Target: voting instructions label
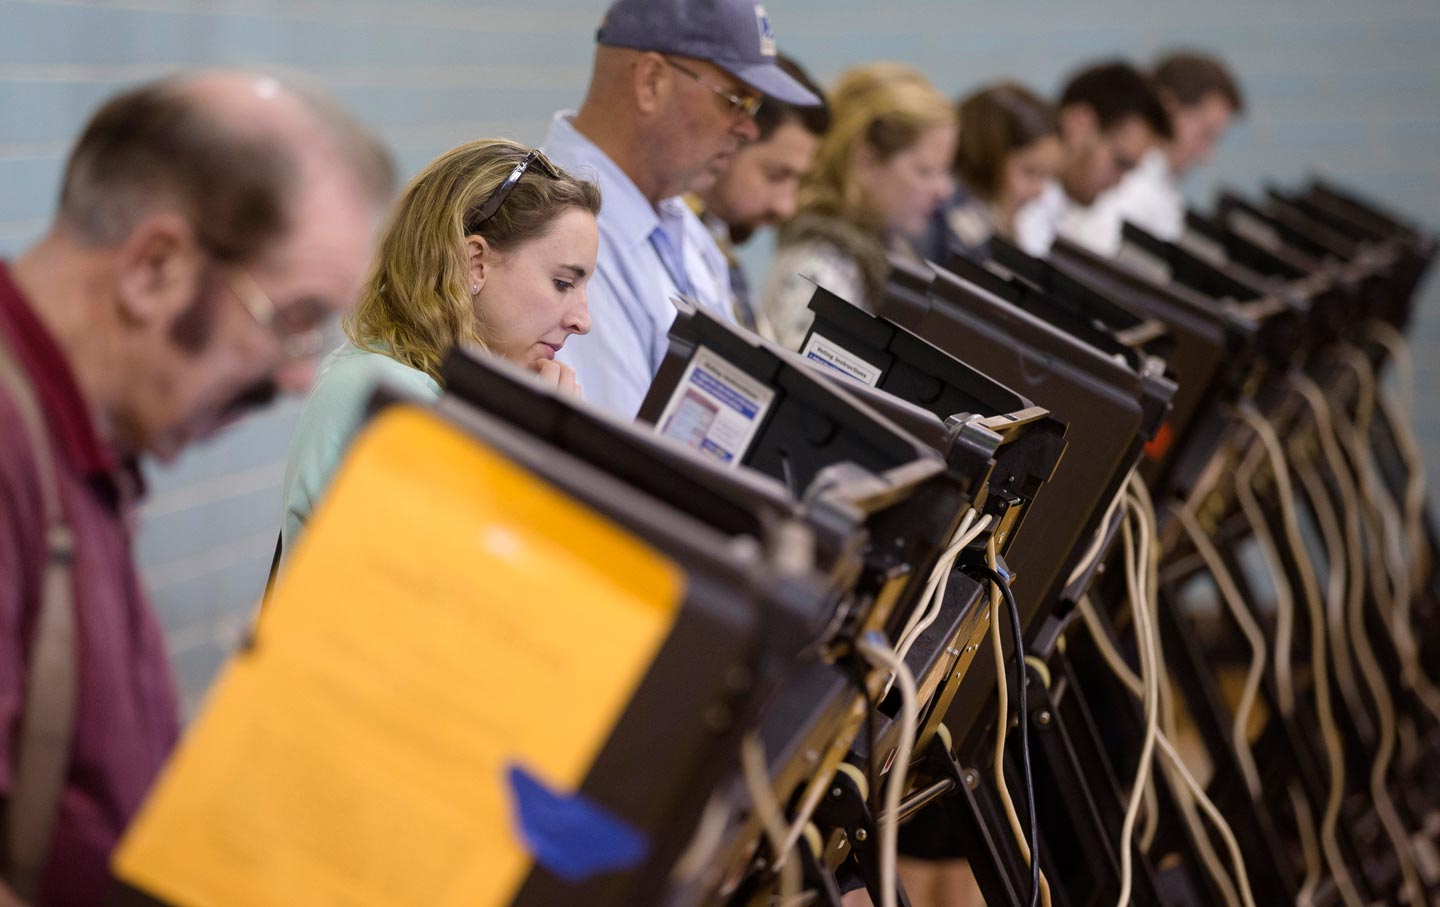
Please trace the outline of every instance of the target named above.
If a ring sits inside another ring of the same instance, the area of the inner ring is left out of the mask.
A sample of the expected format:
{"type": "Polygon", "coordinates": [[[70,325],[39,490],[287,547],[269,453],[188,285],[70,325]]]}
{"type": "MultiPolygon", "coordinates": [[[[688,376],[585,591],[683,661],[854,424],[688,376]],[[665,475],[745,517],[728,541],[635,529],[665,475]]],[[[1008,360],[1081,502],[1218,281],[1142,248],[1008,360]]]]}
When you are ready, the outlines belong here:
{"type": "Polygon", "coordinates": [[[812,332],[801,352],[807,361],[826,367],[873,387],[877,386],[882,374],[880,369],[843,348],[819,333],[812,332]]]}
{"type": "Polygon", "coordinates": [[[697,348],[657,424],[661,435],[678,440],[731,466],[739,466],[775,396],[775,391],[702,346],[697,348]]]}

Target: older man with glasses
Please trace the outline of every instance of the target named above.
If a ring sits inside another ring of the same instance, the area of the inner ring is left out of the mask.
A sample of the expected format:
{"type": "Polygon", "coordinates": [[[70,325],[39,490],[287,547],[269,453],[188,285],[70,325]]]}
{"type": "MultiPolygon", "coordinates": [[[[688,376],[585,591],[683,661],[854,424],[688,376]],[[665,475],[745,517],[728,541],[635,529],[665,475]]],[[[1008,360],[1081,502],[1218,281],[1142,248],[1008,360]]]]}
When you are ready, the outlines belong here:
{"type": "Polygon", "coordinates": [[[133,461],[142,454],[171,457],[279,392],[309,387],[326,322],[352,305],[370,258],[375,227],[394,186],[390,158],[375,138],[328,101],[257,75],[207,72],[140,86],[111,99],[93,116],[67,162],[55,224],[34,246],[0,268],[0,906],[28,903],[63,907],[104,903],[109,883],[108,856],[179,734],[179,713],[164,641],[131,560],[133,512],[140,488],[133,461]]]}
{"type": "Polygon", "coordinates": [[[579,111],[557,113],[543,147],[559,166],[583,177],[595,176],[602,189],[599,261],[588,292],[593,327],[587,336],[576,338],[562,353],[586,388],[586,399],[626,418],[635,416],[665,355],[675,311],[671,298],[684,295],[726,318],[731,317],[729,268],[725,256],[680,195],[709,187],[743,145],[759,136],[754,117],[764,96],[797,106],[817,105],[821,101],[777,66],[774,36],[764,6],[738,0],[617,0],[600,26],[591,85],[579,111]]]}

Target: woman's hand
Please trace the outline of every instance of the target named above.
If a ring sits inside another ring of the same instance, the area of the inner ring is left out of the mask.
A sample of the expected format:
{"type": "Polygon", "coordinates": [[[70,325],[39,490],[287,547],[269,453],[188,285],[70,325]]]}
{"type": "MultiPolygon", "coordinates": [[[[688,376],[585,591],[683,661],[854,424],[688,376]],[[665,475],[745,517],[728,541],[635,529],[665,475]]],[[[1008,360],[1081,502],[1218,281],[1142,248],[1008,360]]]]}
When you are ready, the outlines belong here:
{"type": "Polygon", "coordinates": [[[573,368],[566,364],[554,360],[542,359],[536,363],[536,373],[542,383],[548,388],[555,390],[564,395],[572,396],[577,399],[583,399],[581,387],[576,378],[573,368]]]}

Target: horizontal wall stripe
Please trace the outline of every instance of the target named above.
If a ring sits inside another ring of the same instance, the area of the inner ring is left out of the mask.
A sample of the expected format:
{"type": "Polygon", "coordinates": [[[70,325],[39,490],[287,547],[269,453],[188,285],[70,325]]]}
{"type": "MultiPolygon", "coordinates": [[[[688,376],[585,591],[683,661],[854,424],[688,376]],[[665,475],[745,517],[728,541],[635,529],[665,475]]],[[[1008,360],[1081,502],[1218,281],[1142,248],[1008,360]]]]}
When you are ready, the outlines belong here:
{"type": "Polygon", "coordinates": [[[142,520],[152,521],[185,510],[217,503],[230,498],[259,491],[277,489],[282,482],[285,472],[284,460],[277,460],[248,470],[206,477],[199,481],[150,497],[139,510],[142,520]]]}

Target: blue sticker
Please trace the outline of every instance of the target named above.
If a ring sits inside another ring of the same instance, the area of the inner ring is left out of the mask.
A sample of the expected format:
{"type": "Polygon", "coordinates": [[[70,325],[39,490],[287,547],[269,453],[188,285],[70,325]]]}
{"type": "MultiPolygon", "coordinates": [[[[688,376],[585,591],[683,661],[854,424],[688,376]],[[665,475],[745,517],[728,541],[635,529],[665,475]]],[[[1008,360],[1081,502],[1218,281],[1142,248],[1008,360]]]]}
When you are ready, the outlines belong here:
{"type": "Polygon", "coordinates": [[[511,764],[507,769],[520,835],[538,863],[568,883],[579,883],[601,873],[635,868],[649,852],[649,843],[644,834],[627,822],[581,794],[568,795],[554,791],[518,764],[511,764]]]}

